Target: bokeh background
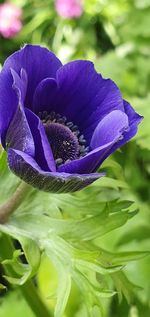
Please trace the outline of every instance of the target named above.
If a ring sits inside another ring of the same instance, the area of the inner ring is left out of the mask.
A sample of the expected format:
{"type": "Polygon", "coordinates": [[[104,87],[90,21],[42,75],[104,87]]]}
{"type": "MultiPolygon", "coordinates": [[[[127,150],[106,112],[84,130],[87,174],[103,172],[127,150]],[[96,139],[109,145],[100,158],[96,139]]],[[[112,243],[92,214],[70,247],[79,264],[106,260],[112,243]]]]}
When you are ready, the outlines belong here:
{"type": "MultiPolygon", "coordinates": [[[[110,250],[150,250],[149,244],[150,234],[150,122],[150,116],[150,0],[86,0],[82,1],[64,0],[19,0],[7,2],[0,0],[0,65],[12,53],[26,43],[39,44],[45,46],[56,53],[63,63],[76,59],[88,59],[93,61],[98,72],[102,73],[104,77],[110,77],[117,83],[126,99],[135,107],[138,112],[144,116],[144,120],[141,125],[137,136],[108,160],[111,166],[121,166],[121,173],[118,167],[115,177],[119,179],[124,178],[129,188],[128,199],[137,201],[140,207],[140,211],[132,221],[119,230],[105,236],[101,241],[101,245],[110,250]]],[[[104,310],[105,317],[150,317],[150,257],[146,258],[128,265],[126,272],[131,279],[133,283],[140,285],[142,289],[138,291],[130,303],[123,299],[120,304],[116,296],[103,305],[107,308],[104,310]]],[[[10,288],[6,295],[2,294],[0,298],[0,317],[34,316],[24,300],[17,291],[10,288]]],[[[48,306],[53,307],[55,301],[46,299],[48,292],[52,293],[58,280],[55,271],[44,258],[37,279],[41,295],[48,306]]],[[[65,317],[86,317],[80,296],[74,287],[67,306],[65,317]]],[[[100,315],[95,312],[95,317],[100,315]]]]}

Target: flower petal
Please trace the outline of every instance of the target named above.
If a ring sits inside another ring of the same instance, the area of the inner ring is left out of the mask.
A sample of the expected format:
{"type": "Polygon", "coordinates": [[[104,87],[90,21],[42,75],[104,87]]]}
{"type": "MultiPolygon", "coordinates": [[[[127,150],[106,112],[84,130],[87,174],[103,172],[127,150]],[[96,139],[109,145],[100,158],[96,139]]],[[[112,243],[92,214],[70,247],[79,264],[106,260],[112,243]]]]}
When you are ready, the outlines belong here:
{"type": "Polygon", "coordinates": [[[18,103],[18,98],[15,92],[12,88],[13,83],[13,79],[10,71],[6,71],[4,68],[0,73],[0,136],[1,142],[5,148],[5,137],[7,129],[13,116],[17,109],[18,103]]]}
{"type": "Polygon", "coordinates": [[[54,172],[54,173],[42,171],[38,165],[32,157],[22,152],[13,149],[9,149],[8,154],[8,163],[10,168],[14,174],[18,176],[26,182],[34,187],[44,191],[58,193],[64,193],[77,191],[82,189],[92,183],[99,178],[105,175],[104,173],[100,173],[81,175],[75,174],[73,175],[65,173],[60,173],[54,172]]]}
{"type": "Polygon", "coordinates": [[[28,80],[26,71],[22,68],[20,71],[20,72],[19,76],[14,69],[11,69],[11,73],[13,78],[13,83],[12,87],[16,93],[17,94],[19,103],[23,106],[24,104],[25,99],[27,90],[27,86],[28,80]]]}
{"type": "Polygon", "coordinates": [[[73,121],[79,128],[89,143],[93,132],[101,119],[108,113],[116,109],[124,111],[122,96],[118,88],[114,82],[109,79],[103,79],[101,75],[96,72],[92,63],[88,61],[79,61],[81,60],[71,62],[63,66],[57,71],[56,82],[50,78],[48,78],[42,81],[37,88],[34,98],[34,111],[37,113],[44,110],[49,112],[53,111],[67,117],[68,121],[73,121]]]}
{"type": "Polygon", "coordinates": [[[57,57],[51,52],[45,48],[43,48],[37,45],[31,46],[33,45],[26,45],[21,50],[16,52],[9,57],[6,61],[4,65],[3,69],[8,71],[11,67],[13,69],[19,74],[21,70],[21,68],[25,69],[26,72],[28,77],[28,83],[26,99],[25,104],[27,107],[32,108],[32,104],[33,94],[35,90],[36,87],[40,81],[47,77],[54,77],[55,79],[56,73],[56,72],[62,64],[61,63],[57,57]]]}
{"type": "Polygon", "coordinates": [[[129,125],[128,116],[123,112],[118,110],[114,110],[107,115],[100,121],[93,134],[92,137],[90,145],[92,149],[94,149],[98,147],[114,141],[114,139],[119,139],[120,135],[123,131],[129,127],[129,125]]]}
{"type": "Polygon", "coordinates": [[[24,110],[23,104],[25,96],[27,84],[27,79],[25,71],[22,69],[20,74],[21,78],[14,70],[11,70],[12,75],[13,79],[13,84],[12,86],[18,98],[18,105],[15,113],[11,121],[6,134],[6,146],[7,148],[12,147],[15,149],[24,151],[25,152],[32,156],[34,156],[35,151],[35,147],[33,138],[25,115],[24,110]]]}
{"type": "Polygon", "coordinates": [[[113,146],[109,154],[107,155],[109,155],[129,141],[129,140],[135,136],[137,132],[139,123],[143,120],[143,116],[142,116],[135,112],[131,105],[126,101],[124,99],[124,106],[125,112],[128,117],[129,123],[129,129],[123,133],[123,138],[113,146]]]}
{"type": "Polygon", "coordinates": [[[35,148],[35,159],[38,164],[43,170],[48,171],[56,171],[56,167],[51,148],[46,135],[45,132],[43,125],[40,120],[33,112],[28,109],[25,110],[25,111],[27,118],[31,131],[34,140],[35,148]]]}
{"type": "Polygon", "coordinates": [[[95,71],[93,63],[86,61],[75,61],[67,64],[60,68],[57,72],[57,81],[59,89],[56,100],[53,106],[56,112],[62,112],[66,116],[69,121],[72,121],[79,126],[79,128],[82,132],[89,143],[94,130],[101,119],[108,113],[116,109],[124,111],[123,103],[121,94],[118,88],[114,82],[109,79],[103,79],[102,76],[95,71]]]}
{"type": "Polygon", "coordinates": [[[117,110],[115,110],[110,113],[101,120],[99,124],[96,128],[92,137],[91,143],[91,147],[93,150],[84,157],[82,158],[63,165],[59,168],[58,172],[75,173],[88,173],[92,172],[96,170],[98,166],[100,166],[104,159],[105,156],[105,159],[113,146],[122,136],[123,132],[128,126],[128,118],[126,114],[121,111],[117,110]]]}
{"type": "MultiPolygon", "coordinates": [[[[129,128],[123,132],[123,134],[120,140],[113,145],[105,154],[101,163],[110,155],[119,148],[125,144],[132,138],[134,137],[137,132],[138,128],[138,124],[140,123],[143,118],[143,117],[136,113],[132,107],[128,102],[124,100],[124,104],[125,112],[128,117],[129,123],[129,128]]],[[[95,169],[96,171],[99,166],[98,164],[95,169]]]]}
{"type": "Polygon", "coordinates": [[[48,112],[49,113],[52,109],[53,111],[53,106],[55,101],[56,95],[58,91],[58,88],[56,80],[52,78],[46,78],[40,82],[36,88],[33,98],[33,110],[37,115],[40,111],[41,113],[43,110],[48,112]]]}
{"type": "Polygon", "coordinates": [[[6,138],[6,147],[8,148],[12,147],[15,149],[23,151],[26,153],[30,154],[28,155],[34,156],[35,152],[35,147],[33,137],[26,118],[23,108],[22,109],[20,105],[18,105],[18,108],[13,118],[7,131],[6,138]]]}
{"type": "Polygon", "coordinates": [[[135,111],[131,105],[125,100],[123,100],[124,104],[125,113],[127,114],[129,121],[130,131],[132,127],[135,126],[137,128],[139,123],[143,120],[143,116],[142,116],[135,112],[135,111]]]}

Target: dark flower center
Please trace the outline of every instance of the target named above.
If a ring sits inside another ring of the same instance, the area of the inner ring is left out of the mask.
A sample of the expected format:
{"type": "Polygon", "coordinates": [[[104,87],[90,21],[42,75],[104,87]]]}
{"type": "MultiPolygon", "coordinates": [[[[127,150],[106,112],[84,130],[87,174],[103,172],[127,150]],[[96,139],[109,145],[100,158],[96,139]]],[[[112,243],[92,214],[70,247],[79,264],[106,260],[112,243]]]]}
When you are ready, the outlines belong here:
{"type": "Polygon", "coordinates": [[[61,165],[61,164],[69,162],[75,159],[77,159],[87,154],[89,150],[89,149],[86,145],[86,141],[84,137],[80,132],[77,126],[72,123],[73,122],[68,122],[66,117],[60,115],[53,112],[52,111],[49,115],[46,111],[38,113],[40,118],[43,123],[47,137],[51,146],[54,158],[57,166],[61,165]]]}
{"type": "Polygon", "coordinates": [[[78,157],[79,149],[79,145],[77,137],[73,134],[69,128],[59,123],[53,123],[49,124],[45,124],[45,130],[52,149],[53,153],[55,159],[58,164],[66,161],[75,159],[78,157]]]}

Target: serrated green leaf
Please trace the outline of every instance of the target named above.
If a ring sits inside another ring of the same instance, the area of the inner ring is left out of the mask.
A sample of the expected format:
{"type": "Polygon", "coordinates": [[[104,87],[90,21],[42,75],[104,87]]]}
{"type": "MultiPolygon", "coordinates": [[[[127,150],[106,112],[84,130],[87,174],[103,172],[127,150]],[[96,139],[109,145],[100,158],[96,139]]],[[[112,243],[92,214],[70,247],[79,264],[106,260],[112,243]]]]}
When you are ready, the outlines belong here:
{"type": "Polygon", "coordinates": [[[141,290],[141,287],[132,283],[127,277],[124,273],[125,272],[122,271],[118,272],[111,274],[112,278],[114,282],[118,293],[119,301],[121,302],[123,294],[124,295],[126,299],[129,304],[131,303],[134,295],[134,291],[137,290],[141,290]]]}
{"type": "Polygon", "coordinates": [[[90,262],[82,260],[77,260],[76,259],[75,264],[78,268],[80,267],[91,270],[92,271],[94,271],[101,274],[105,274],[112,273],[118,271],[119,271],[124,267],[122,266],[116,266],[105,268],[97,264],[90,262]]]}
{"type": "Polygon", "coordinates": [[[66,220],[56,219],[44,216],[45,215],[37,217],[30,215],[22,215],[14,219],[4,226],[0,225],[0,229],[5,232],[9,234],[16,235],[20,235],[33,238],[33,235],[35,239],[41,238],[46,236],[48,232],[52,231],[58,234],[71,239],[76,239],[78,238],[84,240],[91,240],[101,236],[107,233],[112,230],[121,226],[126,223],[131,216],[131,214],[126,211],[118,212],[109,215],[107,212],[107,208],[103,213],[86,219],[76,220],[75,221],[71,220],[66,220]],[[40,236],[38,235],[40,231],[40,236]]]}
{"type": "Polygon", "coordinates": [[[98,238],[126,223],[134,214],[134,210],[131,209],[132,202],[128,200],[121,200],[119,187],[121,190],[128,189],[126,184],[122,179],[119,183],[117,179],[112,181],[108,178],[101,186],[93,186],[89,193],[88,187],[83,193],[63,195],[49,195],[42,193],[32,192],[27,199],[18,210],[9,220],[6,225],[0,225],[0,230],[19,240],[25,254],[28,264],[24,264],[20,263],[16,253],[13,255],[13,264],[9,258],[10,263],[17,274],[17,276],[6,275],[9,282],[15,284],[22,285],[37,272],[40,261],[40,249],[44,252],[52,262],[58,273],[58,279],[57,302],[55,310],[55,317],[63,316],[70,292],[71,286],[71,280],[74,279],[79,287],[80,281],[79,273],[82,275],[82,283],[83,291],[90,293],[88,297],[89,303],[86,303],[89,313],[96,304],[102,312],[102,304],[100,298],[113,296],[115,293],[106,289],[100,289],[96,283],[90,277],[91,272],[96,276],[97,272],[105,277],[116,273],[123,269],[123,264],[134,258],[133,254],[119,255],[106,253],[96,246],[90,249],[90,245],[95,238],[98,238]],[[83,273],[86,270],[89,276],[87,281],[83,273]]]}
{"type": "MultiPolygon", "coordinates": [[[[149,251],[131,251],[129,252],[124,252],[113,254],[111,258],[110,256],[110,261],[112,264],[113,265],[117,265],[127,263],[131,261],[136,261],[143,258],[144,257],[149,255],[150,253],[149,251]]],[[[108,257],[109,259],[109,256],[108,257]]]]}
{"type": "Polygon", "coordinates": [[[33,240],[25,238],[20,238],[19,241],[20,242],[22,247],[27,261],[30,268],[29,274],[25,281],[31,278],[36,274],[40,264],[41,258],[41,252],[37,243],[33,240]]]}
{"type": "Polygon", "coordinates": [[[11,265],[11,266],[18,277],[11,276],[5,275],[4,276],[10,283],[19,285],[23,285],[26,281],[30,279],[36,274],[39,267],[40,263],[41,254],[38,246],[35,241],[30,239],[24,238],[20,238],[19,241],[21,244],[25,254],[28,264],[24,264],[19,261],[18,258],[22,253],[23,252],[20,250],[16,250],[13,255],[13,259],[7,259],[1,263],[4,265],[11,265]]]}
{"type": "Polygon", "coordinates": [[[80,290],[81,294],[82,297],[84,298],[87,309],[90,317],[92,309],[96,304],[98,306],[100,314],[103,316],[103,308],[100,297],[104,298],[103,297],[103,290],[99,288],[94,286],[84,274],[77,270],[73,272],[73,278],[78,286],[80,290]],[[102,291],[102,295],[101,297],[101,293],[102,291]]]}
{"type": "Polygon", "coordinates": [[[111,213],[115,212],[121,210],[119,211],[130,208],[133,204],[135,202],[127,200],[123,200],[119,201],[120,200],[116,200],[114,201],[108,202],[107,205],[111,213]]]}
{"type": "Polygon", "coordinates": [[[129,216],[127,212],[123,212],[119,213],[116,212],[115,214],[107,215],[107,212],[104,217],[103,219],[102,216],[97,215],[97,216],[86,219],[78,222],[73,225],[72,226],[70,234],[70,238],[79,237],[83,240],[85,241],[87,240],[91,240],[102,236],[110,231],[114,230],[114,229],[119,227],[126,223],[127,219],[128,221],[129,216]]]}
{"type": "Polygon", "coordinates": [[[60,267],[59,272],[59,283],[57,293],[57,302],[56,304],[54,316],[57,317],[62,317],[67,304],[69,295],[70,295],[71,287],[71,274],[70,276],[69,272],[65,272],[65,269],[61,269],[60,267]]]}

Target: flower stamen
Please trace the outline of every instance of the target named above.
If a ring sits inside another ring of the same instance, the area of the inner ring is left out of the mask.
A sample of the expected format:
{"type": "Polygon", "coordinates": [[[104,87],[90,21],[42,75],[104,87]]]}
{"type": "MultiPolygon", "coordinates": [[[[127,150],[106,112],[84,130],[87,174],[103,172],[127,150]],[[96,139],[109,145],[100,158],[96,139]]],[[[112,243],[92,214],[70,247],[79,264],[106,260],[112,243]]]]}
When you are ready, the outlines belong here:
{"type": "Polygon", "coordinates": [[[85,139],[83,134],[81,134],[79,129],[77,125],[73,125],[75,124],[69,120],[68,122],[66,117],[56,113],[53,111],[49,114],[48,112],[44,111],[38,114],[39,117],[43,123],[45,130],[47,136],[51,146],[53,153],[54,158],[57,166],[59,166],[65,163],[68,163],[73,160],[78,159],[86,155],[89,151],[89,147],[86,146],[87,143],[85,139]]]}

